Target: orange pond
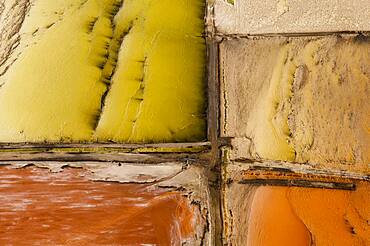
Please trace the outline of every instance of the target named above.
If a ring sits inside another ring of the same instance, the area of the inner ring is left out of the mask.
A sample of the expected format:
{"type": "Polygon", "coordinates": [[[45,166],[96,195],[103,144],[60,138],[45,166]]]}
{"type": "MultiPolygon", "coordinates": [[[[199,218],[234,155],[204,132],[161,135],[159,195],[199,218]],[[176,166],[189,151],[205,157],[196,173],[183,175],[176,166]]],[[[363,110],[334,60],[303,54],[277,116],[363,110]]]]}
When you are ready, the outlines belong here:
{"type": "Polygon", "coordinates": [[[109,182],[96,182],[90,181],[83,177],[84,173],[81,169],[74,169],[68,168],[58,173],[50,173],[48,169],[29,167],[21,169],[12,169],[8,167],[0,167],[0,245],[140,245],[144,244],[169,245],[180,245],[182,240],[192,238],[194,231],[194,226],[199,218],[197,213],[180,194],[152,188],[144,185],[132,184],[121,184],[109,182]]]}
{"type": "Polygon", "coordinates": [[[370,245],[370,187],[369,183],[358,183],[356,191],[332,190],[308,188],[286,187],[261,187],[257,188],[250,203],[250,207],[248,225],[248,230],[245,234],[248,246],[279,246],[283,245],[296,246],[363,246],[370,245]]]}

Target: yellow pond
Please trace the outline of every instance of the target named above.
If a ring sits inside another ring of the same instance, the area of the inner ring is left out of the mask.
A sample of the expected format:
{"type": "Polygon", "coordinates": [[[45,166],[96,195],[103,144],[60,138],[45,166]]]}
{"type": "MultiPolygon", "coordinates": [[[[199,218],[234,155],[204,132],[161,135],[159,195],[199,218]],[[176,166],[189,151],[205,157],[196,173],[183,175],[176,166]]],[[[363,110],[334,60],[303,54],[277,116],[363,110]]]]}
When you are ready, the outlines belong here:
{"type": "Polygon", "coordinates": [[[21,37],[19,45],[13,51],[7,62],[9,66],[4,75],[0,76],[0,122],[0,142],[75,141],[100,141],[133,142],[197,141],[205,139],[205,41],[203,36],[204,24],[203,16],[205,3],[201,0],[65,0],[61,1],[35,0],[31,6],[20,31],[21,37]]]}

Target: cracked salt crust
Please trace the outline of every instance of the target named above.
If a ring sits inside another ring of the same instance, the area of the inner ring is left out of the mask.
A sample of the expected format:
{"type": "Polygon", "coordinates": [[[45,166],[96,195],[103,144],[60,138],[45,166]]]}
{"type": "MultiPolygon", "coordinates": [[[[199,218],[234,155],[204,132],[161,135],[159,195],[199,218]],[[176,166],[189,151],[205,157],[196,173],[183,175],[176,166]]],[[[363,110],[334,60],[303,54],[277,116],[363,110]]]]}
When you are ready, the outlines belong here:
{"type": "Polygon", "coordinates": [[[269,0],[265,1],[245,0],[235,0],[234,5],[230,5],[224,0],[216,0],[214,4],[214,13],[215,25],[218,32],[222,34],[244,35],[255,34],[290,33],[306,33],[329,32],[358,31],[370,31],[370,5],[368,0],[358,0],[354,1],[342,0],[308,0],[304,1],[300,0],[269,0]]]}
{"type": "Polygon", "coordinates": [[[185,169],[181,163],[169,162],[170,163],[152,165],[148,164],[142,164],[138,163],[132,164],[125,163],[124,165],[111,163],[87,162],[80,163],[66,162],[61,163],[49,162],[32,163],[28,162],[20,162],[12,165],[12,167],[18,168],[22,168],[30,165],[34,165],[41,168],[46,168],[53,172],[62,172],[63,168],[70,167],[87,169],[90,173],[89,177],[91,180],[102,181],[112,181],[122,183],[150,183],[163,181],[174,177],[185,170],[185,169]]]}
{"type": "MultiPolygon", "coordinates": [[[[23,13],[28,13],[19,32],[21,38],[17,47],[12,46],[5,63],[0,66],[0,142],[77,141],[107,141],[140,143],[145,142],[196,141],[205,139],[205,41],[203,37],[203,16],[205,3],[199,0],[185,1],[157,1],[79,0],[57,1],[36,0],[31,2],[30,8],[23,8],[23,13]],[[167,18],[161,18],[165,12],[167,18]]],[[[14,17],[0,16],[8,20],[0,30],[8,30],[14,21],[14,17]]],[[[10,42],[5,42],[6,49],[11,46],[10,42]]],[[[15,6],[23,4],[19,2],[15,6]]]]}

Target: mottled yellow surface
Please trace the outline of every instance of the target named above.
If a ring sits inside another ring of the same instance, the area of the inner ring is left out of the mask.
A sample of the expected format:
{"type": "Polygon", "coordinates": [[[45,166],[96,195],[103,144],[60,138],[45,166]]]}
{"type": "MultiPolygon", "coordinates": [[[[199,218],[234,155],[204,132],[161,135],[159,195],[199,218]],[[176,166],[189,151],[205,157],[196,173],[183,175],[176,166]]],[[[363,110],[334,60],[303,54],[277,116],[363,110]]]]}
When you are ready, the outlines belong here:
{"type": "Polygon", "coordinates": [[[116,0],[74,0],[60,1],[37,0],[31,5],[29,15],[25,18],[21,31],[21,40],[19,45],[0,69],[8,68],[0,78],[0,142],[47,141],[98,141],[135,142],[190,141],[204,140],[205,136],[205,42],[203,36],[203,22],[204,2],[200,0],[128,0],[123,2],[116,0]]]}
{"type": "Polygon", "coordinates": [[[285,38],[281,37],[224,41],[220,46],[221,98],[221,136],[226,137],[235,137],[234,141],[239,144],[232,150],[232,158],[237,159],[242,158],[280,160],[304,163],[308,162],[337,168],[341,166],[345,170],[369,170],[370,150],[370,39],[361,35],[356,36],[298,37],[285,38]]]}
{"type": "Polygon", "coordinates": [[[296,67],[290,58],[289,50],[288,46],[284,46],[278,53],[275,66],[269,79],[269,86],[263,95],[259,99],[253,112],[256,118],[251,120],[250,124],[255,140],[255,150],[263,156],[268,156],[272,159],[293,160],[295,154],[294,150],[287,140],[287,136],[289,136],[290,132],[287,120],[289,113],[290,107],[288,106],[293,92],[291,90],[296,67]]]}

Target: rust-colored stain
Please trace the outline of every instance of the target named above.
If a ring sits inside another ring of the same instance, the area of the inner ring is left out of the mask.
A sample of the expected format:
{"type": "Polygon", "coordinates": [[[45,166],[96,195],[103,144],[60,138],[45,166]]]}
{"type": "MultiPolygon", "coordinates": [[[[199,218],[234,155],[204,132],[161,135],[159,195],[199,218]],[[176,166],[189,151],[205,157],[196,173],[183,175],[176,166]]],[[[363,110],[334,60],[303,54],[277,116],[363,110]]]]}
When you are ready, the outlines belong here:
{"type": "Polygon", "coordinates": [[[270,246],[287,245],[308,246],[312,245],[327,246],[331,245],[340,246],[359,246],[370,245],[370,206],[370,194],[369,183],[362,183],[358,183],[356,191],[332,190],[322,189],[287,187],[261,187],[257,189],[252,201],[247,233],[248,245],[255,246],[270,246]]]}
{"type": "Polygon", "coordinates": [[[178,193],[151,188],[147,185],[133,184],[121,184],[110,182],[95,182],[83,177],[86,173],[81,169],[68,168],[58,173],[50,173],[48,169],[29,167],[21,169],[15,169],[8,167],[0,167],[0,245],[140,245],[144,244],[155,245],[180,245],[182,241],[193,237],[196,223],[199,218],[196,210],[190,206],[188,200],[178,193]]]}
{"type": "Polygon", "coordinates": [[[334,175],[330,174],[323,174],[317,175],[310,173],[301,173],[290,170],[286,168],[273,168],[253,167],[248,170],[244,170],[240,172],[240,179],[239,183],[248,184],[263,184],[267,185],[288,186],[294,186],[310,188],[322,188],[333,189],[350,190],[354,190],[356,186],[353,180],[349,178],[343,177],[338,177],[334,175]]]}

